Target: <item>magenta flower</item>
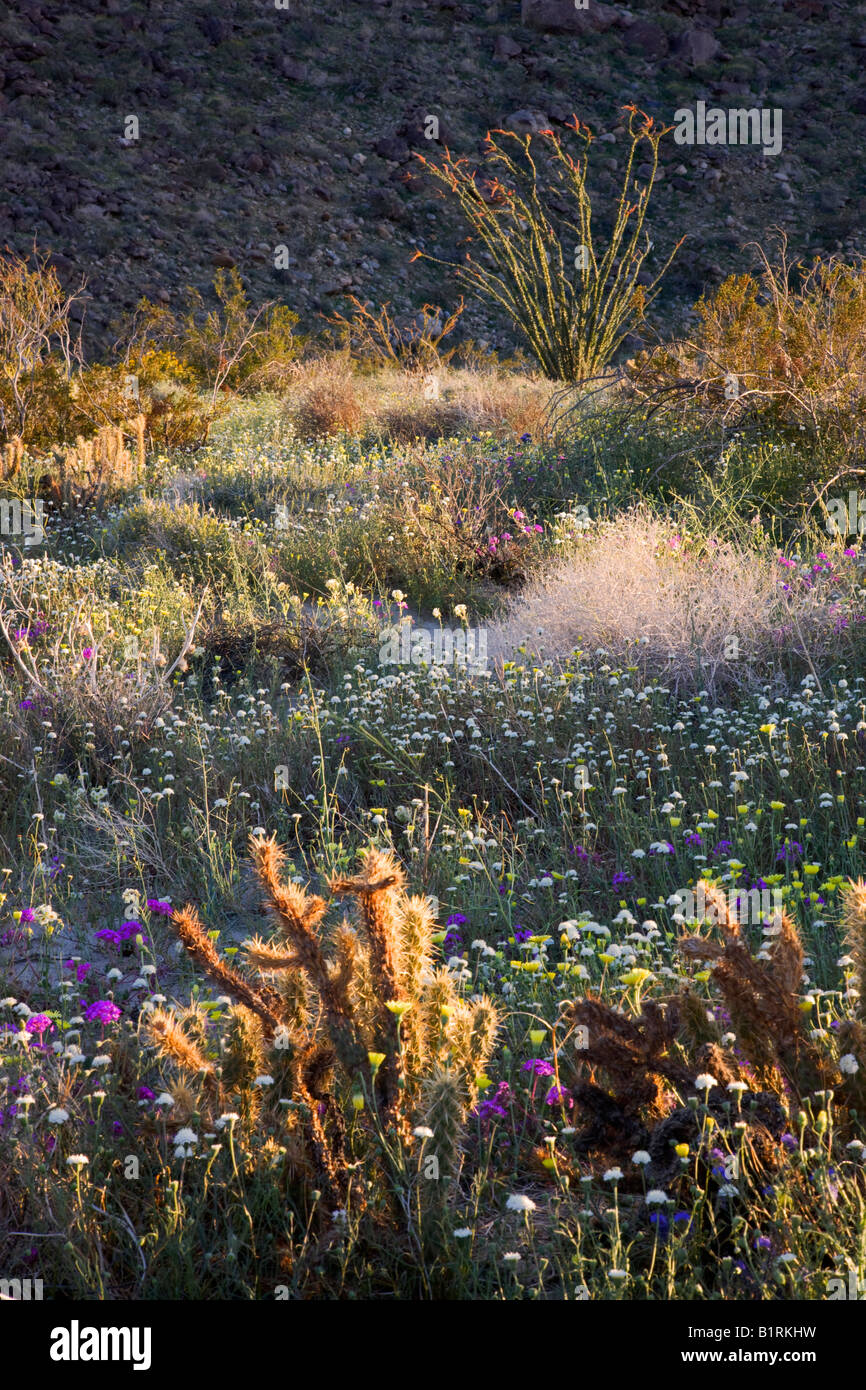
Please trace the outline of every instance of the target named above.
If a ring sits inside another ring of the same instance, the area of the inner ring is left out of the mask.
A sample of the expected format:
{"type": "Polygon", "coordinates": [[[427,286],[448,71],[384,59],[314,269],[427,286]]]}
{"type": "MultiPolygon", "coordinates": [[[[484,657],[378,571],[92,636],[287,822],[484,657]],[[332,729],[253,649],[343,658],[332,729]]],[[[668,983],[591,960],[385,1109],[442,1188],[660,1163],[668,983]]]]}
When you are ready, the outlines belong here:
{"type": "Polygon", "coordinates": [[[146,904],[150,912],[155,914],[170,915],[174,912],[171,904],[157,899],[147,899],[146,904]]]}
{"type": "Polygon", "coordinates": [[[554,1105],[559,1104],[568,1109],[573,1108],[573,1101],[567,1089],[563,1087],[552,1086],[548,1092],[545,1099],[545,1103],[549,1105],[554,1105]]]}
{"type": "Polygon", "coordinates": [[[522,1070],[530,1071],[534,1076],[549,1076],[555,1074],[555,1069],[551,1062],[541,1059],[531,1059],[523,1063],[522,1070]]]}
{"type": "Polygon", "coordinates": [[[86,1021],[98,1021],[104,1025],[115,1022],[119,1019],[121,1010],[113,1002],[105,1000],[100,1000],[90,1005],[85,1012],[86,1021]]]}
{"type": "Polygon", "coordinates": [[[114,945],[118,946],[136,937],[141,934],[143,943],[148,943],[148,938],[142,932],[141,924],[136,921],[128,921],[121,924],[120,929],[110,928],[102,928],[95,933],[96,938],[109,941],[114,945]]]}
{"type": "Polygon", "coordinates": [[[88,647],[83,649],[82,656],[84,660],[89,660],[93,658],[94,652],[93,648],[88,647]]]}
{"type": "Polygon", "coordinates": [[[45,1014],[31,1014],[26,1021],[25,1027],[28,1032],[38,1034],[41,1040],[43,1033],[48,1032],[54,1032],[55,1026],[51,1019],[45,1014]]]}

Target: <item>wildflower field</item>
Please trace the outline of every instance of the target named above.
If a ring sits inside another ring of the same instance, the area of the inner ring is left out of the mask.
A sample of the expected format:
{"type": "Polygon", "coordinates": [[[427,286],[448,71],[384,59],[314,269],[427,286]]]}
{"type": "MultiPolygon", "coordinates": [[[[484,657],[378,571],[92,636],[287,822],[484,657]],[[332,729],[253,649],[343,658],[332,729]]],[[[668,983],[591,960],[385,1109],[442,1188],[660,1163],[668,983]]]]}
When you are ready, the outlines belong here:
{"type": "MultiPolygon", "coordinates": [[[[0,18],[0,100],[11,154],[32,158],[0,212],[11,241],[0,250],[0,1305],[46,1303],[53,1361],[123,1361],[160,1375],[211,1372],[248,1365],[298,1330],[252,1303],[473,1303],[591,1304],[566,1330],[620,1371],[696,1361],[826,1364],[841,1340],[817,1305],[866,1299],[866,256],[849,117],[816,126],[818,63],[864,116],[854,69],[866,38],[816,0],[779,0],[768,19],[722,0],[649,6],[660,22],[601,0],[422,0],[324,8],[313,0],[207,6],[84,0],[67,15],[24,0],[0,18]],[[773,87],[796,54],[798,84],[773,87]],[[69,79],[60,121],[51,85],[69,79]],[[211,1303],[234,1304],[217,1331],[211,1303]]],[[[40,1364],[34,1319],[15,1333],[40,1364]]],[[[334,1377],[332,1318],[322,1348],[334,1377]]]]}
{"type": "Polygon", "coordinates": [[[238,397],[196,452],[153,449],[145,474],[97,504],[48,508],[42,544],[4,549],[0,676],[3,888],[0,916],[0,1268],[8,1280],[41,1279],[46,1298],[98,1300],[828,1300],[866,1277],[866,1015],[858,986],[866,965],[866,697],[863,550],[783,493],[805,445],[789,438],[735,439],[714,471],[705,468],[703,433],[687,421],[659,428],[609,402],[547,434],[483,428],[403,443],[366,429],[306,436],[281,396],[238,397]]]}

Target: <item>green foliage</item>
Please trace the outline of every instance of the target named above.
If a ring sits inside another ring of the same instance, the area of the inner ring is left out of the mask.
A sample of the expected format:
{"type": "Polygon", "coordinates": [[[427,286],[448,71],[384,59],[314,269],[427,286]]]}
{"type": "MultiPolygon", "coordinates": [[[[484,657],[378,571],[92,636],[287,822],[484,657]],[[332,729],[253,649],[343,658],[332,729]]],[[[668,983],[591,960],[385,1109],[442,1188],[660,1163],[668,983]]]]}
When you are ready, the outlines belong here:
{"type": "Polygon", "coordinates": [[[632,385],[639,399],[653,412],[700,420],[718,440],[723,431],[735,431],[753,441],[764,441],[777,456],[763,471],[772,501],[807,495],[862,462],[866,404],[866,260],[816,259],[810,267],[789,262],[786,237],[782,232],[775,262],[759,247],[760,272],[729,277],[712,296],[702,298],[697,305],[698,325],[694,336],[640,354],[629,367],[632,385]],[[808,465],[803,467],[804,446],[808,451],[808,465]]]}
{"type": "Polygon", "coordinates": [[[228,272],[217,270],[213,284],[219,307],[208,310],[199,291],[192,287],[188,289],[188,308],[173,331],[183,357],[192,367],[202,385],[215,397],[218,391],[265,385],[278,369],[287,365],[297,356],[300,344],[294,330],[299,317],[282,304],[266,304],[253,311],[237,270],[233,268],[228,272]]]}

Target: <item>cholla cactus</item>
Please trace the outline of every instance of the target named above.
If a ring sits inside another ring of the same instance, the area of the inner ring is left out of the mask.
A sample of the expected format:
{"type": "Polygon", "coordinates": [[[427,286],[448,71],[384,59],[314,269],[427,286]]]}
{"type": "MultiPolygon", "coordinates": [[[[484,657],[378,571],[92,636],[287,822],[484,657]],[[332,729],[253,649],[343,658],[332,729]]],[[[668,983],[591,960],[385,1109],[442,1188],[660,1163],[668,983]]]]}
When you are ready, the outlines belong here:
{"type": "MultiPolygon", "coordinates": [[[[260,979],[255,983],[223,963],[192,907],[177,912],[172,920],[187,949],[237,1003],[232,1009],[228,1046],[219,1084],[221,1093],[249,1094],[257,1069],[283,1081],[303,1114],[311,1168],[336,1200],[343,1201],[350,1178],[345,1149],[345,1116],[355,1110],[355,1124],[393,1145],[395,1137],[405,1150],[412,1146],[412,1125],[438,1117],[440,1159],[455,1174],[460,1132],[478,1077],[492,1056],[500,1014],[487,996],[468,1004],[460,996],[447,969],[433,970],[435,918],[428,900],[405,893],[405,874],[394,856],[371,847],[361,853],[358,875],[330,881],[331,895],[349,900],[351,916],[329,924],[329,902],[284,878],[284,854],[274,839],[253,838],[250,848],[275,933],[269,941],[257,936],[245,945],[246,962],[260,979]]],[[[159,1048],[188,1072],[210,1066],[202,1052],[162,1015],[150,1034],[159,1048]]]]}
{"type": "Polygon", "coordinates": [[[419,1173],[420,1192],[423,1206],[439,1205],[447,1198],[459,1171],[465,1110],[465,1099],[461,1080],[454,1070],[437,1064],[430,1076],[425,1079],[422,1089],[423,1129],[432,1131],[432,1138],[425,1143],[419,1173]]]}
{"type": "Polygon", "coordinates": [[[236,1005],[231,1008],[226,1050],[223,1061],[222,1080],[224,1090],[237,1096],[243,1122],[249,1124],[256,1118],[260,1108],[260,1095],[255,1088],[256,1079],[265,1072],[265,1047],[264,1030],[260,1019],[252,1010],[243,1005],[236,1005]]]}
{"type": "Polygon", "coordinates": [[[853,983],[860,992],[856,1003],[856,1016],[861,1025],[866,1025],[866,997],[863,992],[866,985],[866,882],[862,879],[849,882],[841,888],[843,907],[842,922],[846,952],[852,958],[856,979],[853,983]]]}
{"type": "Polygon", "coordinates": [[[839,1064],[843,1082],[842,1093],[861,1116],[866,1112],[866,1000],[863,993],[866,980],[866,884],[861,878],[842,887],[843,914],[842,919],[846,952],[853,961],[855,973],[849,983],[852,993],[857,991],[853,1000],[854,1018],[841,1023],[837,1034],[840,1051],[839,1064]]]}

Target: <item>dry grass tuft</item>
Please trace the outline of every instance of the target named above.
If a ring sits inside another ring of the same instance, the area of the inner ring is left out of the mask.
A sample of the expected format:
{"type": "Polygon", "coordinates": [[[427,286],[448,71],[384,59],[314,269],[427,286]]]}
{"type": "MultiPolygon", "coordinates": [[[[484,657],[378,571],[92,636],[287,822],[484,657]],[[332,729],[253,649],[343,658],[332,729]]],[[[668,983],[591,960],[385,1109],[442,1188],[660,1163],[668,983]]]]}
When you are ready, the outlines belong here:
{"type": "Polygon", "coordinates": [[[496,649],[507,654],[523,644],[535,656],[562,660],[578,648],[603,648],[614,661],[637,665],[643,676],[661,676],[677,690],[753,686],[786,652],[816,665],[838,640],[833,602],[812,590],[784,592],[780,580],[785,578],[772,558],[727,542],[691,543],[641,506],[599,527],[579,543],[573,553],[529,587],[514,604],[508,617],[491,636],[496,649]]]}

